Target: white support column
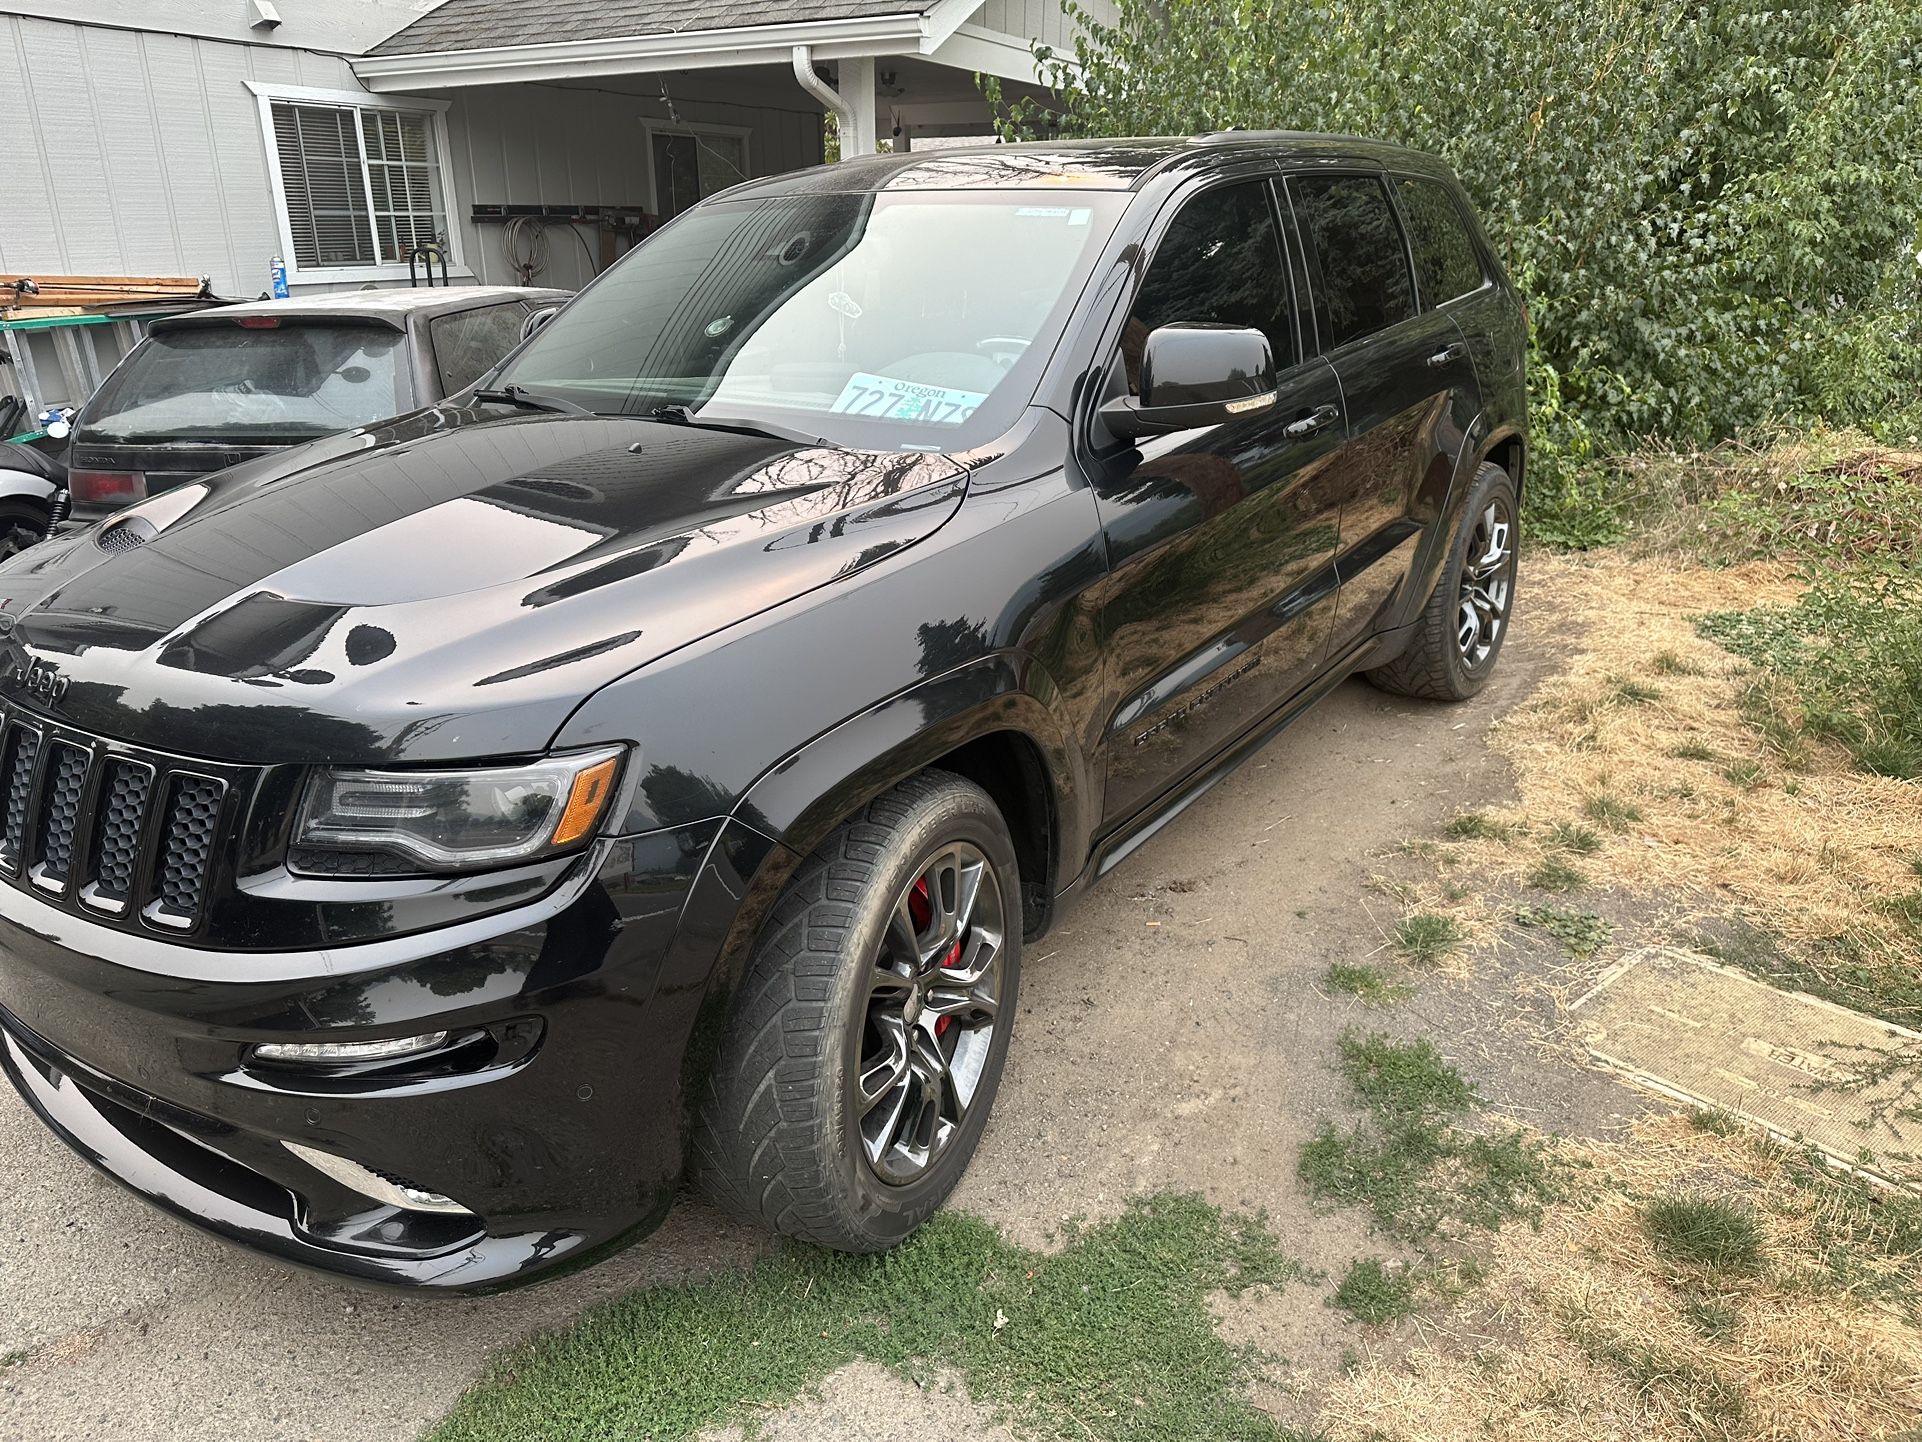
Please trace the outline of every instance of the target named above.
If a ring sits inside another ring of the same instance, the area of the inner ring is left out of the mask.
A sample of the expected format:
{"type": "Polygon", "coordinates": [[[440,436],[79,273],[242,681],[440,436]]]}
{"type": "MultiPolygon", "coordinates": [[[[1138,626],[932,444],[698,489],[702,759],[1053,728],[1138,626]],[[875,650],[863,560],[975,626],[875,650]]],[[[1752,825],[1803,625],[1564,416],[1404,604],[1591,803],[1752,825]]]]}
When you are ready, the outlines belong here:
{"type": "Polygon", "coordinates": [[[878,122],[874,57],[845,58],[838,62],[837,90],[852,116],[841,137],[841,154],[843,158],[876,153],[878,122]]]}

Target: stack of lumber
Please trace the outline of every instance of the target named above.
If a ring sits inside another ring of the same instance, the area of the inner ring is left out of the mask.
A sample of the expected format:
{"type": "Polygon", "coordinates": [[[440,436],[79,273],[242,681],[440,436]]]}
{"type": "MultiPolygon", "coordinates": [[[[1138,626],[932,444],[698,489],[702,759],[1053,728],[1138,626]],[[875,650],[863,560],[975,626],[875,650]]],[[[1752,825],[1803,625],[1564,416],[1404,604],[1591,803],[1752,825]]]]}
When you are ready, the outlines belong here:
{"type": "Polygon", "coordinates": [[[0,318],[47,317],[105,311],[122,305],[172,301],[187,301],[209,297],[210,285],[207,277],[179,276],[134,276],[26,275],[0,274],[0,318]]]}

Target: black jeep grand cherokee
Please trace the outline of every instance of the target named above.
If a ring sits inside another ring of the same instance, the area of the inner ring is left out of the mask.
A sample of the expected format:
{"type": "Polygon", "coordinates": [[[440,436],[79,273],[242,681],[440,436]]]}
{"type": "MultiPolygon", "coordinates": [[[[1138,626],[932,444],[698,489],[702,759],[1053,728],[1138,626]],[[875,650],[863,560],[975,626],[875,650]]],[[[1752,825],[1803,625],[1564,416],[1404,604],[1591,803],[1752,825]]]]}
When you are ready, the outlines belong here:
{"type": "Polygon", "coordinates": [[[1,568],[0,1049],[12,1081],[47,1124],[104,1171],[175,1214],[276,1255],[361,1279],[479,1291],[587,1260],[657,1224],[689,1169],[723,1204],[791,1234],[850,1250],[898,1242],[949,1193],[980,1137],[1009,1043],[1022,950],[1062,905],[1352,671],[1417,697],[1468,697],[1494,666],[1511,606],[1524,427],[1523,311],[1446,169],[1427,157],[1353,139],[1243,134],[878,157],[747,184],[689,210],[570,304],[475,389],[435,407],[174,489],[1,568]]]}

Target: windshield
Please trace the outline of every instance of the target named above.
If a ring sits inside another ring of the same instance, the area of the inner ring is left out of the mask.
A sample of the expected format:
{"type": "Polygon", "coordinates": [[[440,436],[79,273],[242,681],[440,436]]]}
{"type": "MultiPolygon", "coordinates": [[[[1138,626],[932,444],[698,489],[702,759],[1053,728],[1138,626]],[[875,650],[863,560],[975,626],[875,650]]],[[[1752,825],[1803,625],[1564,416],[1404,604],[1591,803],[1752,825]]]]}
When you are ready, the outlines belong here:
{"type": "Polygon", "coordinates": [[[404,334],[389,327],[363,324],[283,324],[275,328],[244,328],[237,324],[202,325],[155,332],[103,384],[86,406],[82,423],[91,439],[111,441],[228,440],[253,439],[299,442],[385,419],[412,408],[412,389],[405,370],[404,334]]]}
{"type": "Polygon", "coordinates": [[[980,443],[1005,429],[1029,401],[1060,325],[1128,197],[1003,190],[995,193],[817,194],[699,205],[642,245],[548,324],[495,379],[605,413],[646,415],[663,406],[686,406],[703,419],[761,420],[841,443],[879,449],[957,449],[980,443]]]}

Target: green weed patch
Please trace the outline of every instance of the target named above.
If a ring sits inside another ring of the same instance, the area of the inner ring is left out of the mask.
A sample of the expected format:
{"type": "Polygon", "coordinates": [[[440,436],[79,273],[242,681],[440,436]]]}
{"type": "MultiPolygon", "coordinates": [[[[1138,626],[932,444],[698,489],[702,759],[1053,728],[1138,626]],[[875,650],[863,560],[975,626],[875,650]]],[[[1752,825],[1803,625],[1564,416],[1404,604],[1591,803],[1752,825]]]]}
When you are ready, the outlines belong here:
{"type": "Polygon", "coordinates": [[[1135,1202],[1113,1222],[1076,1229],[1062,1252],[1050,1256],[1013,1245],[980,1220],[943,1212],[895,1251],[861,1258],[785,1244],[744,1273],[725,1273],[683,1286],[647,1288],[602,1304],[565,1329],[536,1339],[502,1356],[426,1442],[584,1442],[588,1439],[675,1439],[791,1401],[819,1377],[863,1357],[923,1379],[945,1367],[959,1374],[975,1399],[1000,1408],[1026,1431],[1145,1442],[1207,1437],[1236,1442],[1279,1442],[1276,1423],[1242,1399],[1258,1357],[1219,1338],[1205,1300],[1212,1292],[1289,1284],[1305,1275],[1258,1219],[1227,1216],[1193,1197],[1165,1195],[1135,1202]]]}
{"type": "Polygon", "coordinates": [[[1538,1219],[1543,1205],[1558,1194],[1545,1144],[1516,1133],[1471,1133],[1457,1126],[1479,1101],[1476,1089],[1425,1040],[1403,1043],[1382,1035],[1348,1032],[1340,1040],[1340,1070],[1366,1112],[1359,1126],[1344,1130],[1325,1124],[1304,1148],[1298,1166],[1300,1176],[1316,1197],[1369,1208],[1382,1232],[1415,1243],[1451,1238],[1471,1229],[1491,1230],[1513,1219],[1538,1219]]]}

